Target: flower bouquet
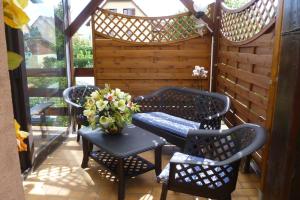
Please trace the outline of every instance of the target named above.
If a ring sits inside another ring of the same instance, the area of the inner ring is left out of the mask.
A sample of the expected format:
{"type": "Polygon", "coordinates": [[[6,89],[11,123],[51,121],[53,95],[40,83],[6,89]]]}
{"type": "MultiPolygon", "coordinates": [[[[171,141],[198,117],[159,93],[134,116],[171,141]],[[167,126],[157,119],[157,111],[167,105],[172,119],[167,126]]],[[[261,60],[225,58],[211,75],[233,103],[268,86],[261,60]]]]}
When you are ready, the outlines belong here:
{"type": "Polygon", "coordinates": [[[83,114],[86,116],[90,126],[94,129],[100,127],[105,133],[110,134],[117,134],[121,132],[125,125],[131,123],[133,114],[139,111],[139,106],[131,101],[131,95],[122,91],[118,88],[112,89],[107,85],[105,85],[105,88],[94,92],[88,98],[87,96],[86,102],[84,106],[84,110],[83,114]]]}
{"type": "Polygon", "coordinates": [[[208,73],[207,69],[206,71],[204,67],[196,66],[195,67],[193,71],[192,76],[196,77],[198,77],[196,78],[200,80],[199,84],[200,83],[199,87],[202,91],[203,88],[203,85],[202,80],[207,78],[208,74],[208,73]]]}

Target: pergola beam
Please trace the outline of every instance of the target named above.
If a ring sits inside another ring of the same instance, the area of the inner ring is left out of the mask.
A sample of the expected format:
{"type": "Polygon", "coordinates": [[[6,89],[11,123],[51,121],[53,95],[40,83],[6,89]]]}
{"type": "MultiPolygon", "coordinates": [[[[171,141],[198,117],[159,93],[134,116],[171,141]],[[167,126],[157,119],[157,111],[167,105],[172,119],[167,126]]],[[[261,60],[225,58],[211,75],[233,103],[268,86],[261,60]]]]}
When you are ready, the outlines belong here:
{"type": "Polygon", "coordinates": [[[67,28],[65,31],[65,34],[69,37],[71,38],[79,29],[92,14],[97,10],[99,5],[103,2],[105,1],[103,0],[91,0],[87,5],[76,18],[67,28]]]}
{"type": "MultiPolygon", "coordinates": [[[[194,5],[193,7],[194,1],[192,0],[180,0],[189,11],[197,17],[198,15],[199,17],[199,13],[194,9],[194,5]]],[[[203,13],[200,17],[207,25],[210,30],[214,31],[214,25],[213,21],[204,14],[203,13]]]]}

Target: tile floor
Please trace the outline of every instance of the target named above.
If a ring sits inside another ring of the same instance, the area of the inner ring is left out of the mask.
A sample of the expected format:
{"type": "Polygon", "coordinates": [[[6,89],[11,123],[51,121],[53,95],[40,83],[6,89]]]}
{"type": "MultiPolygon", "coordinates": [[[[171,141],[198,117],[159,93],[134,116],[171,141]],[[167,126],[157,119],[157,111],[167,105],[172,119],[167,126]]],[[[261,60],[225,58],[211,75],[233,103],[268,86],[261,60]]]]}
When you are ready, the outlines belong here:
{"type": "MultiPolygon", "coordinates": [[[[90,169],[81,169],[80,165],[82,157],[82,152],[80,144],[76,142],[76,138],[72,136],[44,161],[44,162],[35,172],[31,173],[23,184],[25,192],[26,200],[117,200],[117,186],[114,177],[101,168],[98,164],[92,161],[89,162],[90,169]]],[[[126,200],[159,200],[161,189],[161,185],[156,182],[154,170],[152,171],[127,181],[126,190],[126,200]]],[[[252,174],[240,174],[238,179],[237,188],[233,195],[233,200],[253,200],[258,199],[258,193],[257,188],[259,185],[259,178],[252,174]]],[[[198,198],[178,193],[168,192],[168,200],[200,200],[203,198],[198,198]]],[[[153,152],[148,152],[141,155],[153,162],[153,152]]],[[[163,155],[163,162],[164,166],[168,162],[170,155],[163,155]]]]}

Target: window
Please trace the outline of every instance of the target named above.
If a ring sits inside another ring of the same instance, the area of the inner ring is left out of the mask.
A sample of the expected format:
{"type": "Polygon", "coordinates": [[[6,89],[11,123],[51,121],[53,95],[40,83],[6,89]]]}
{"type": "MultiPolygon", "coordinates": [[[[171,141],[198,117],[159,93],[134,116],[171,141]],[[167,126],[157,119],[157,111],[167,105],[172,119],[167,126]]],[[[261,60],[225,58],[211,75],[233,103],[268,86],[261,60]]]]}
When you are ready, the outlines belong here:
{"type": "Polygon", "coordinates": [[[108,9],[112,12],[117,13],[117,9],[108,9]]]}
{"type": "Polygon", "coordinates": [[[123,13],[124,15],[135,16],[135,9],[133,8],[125,8],[127,9],[123,9],[123,13]]]}

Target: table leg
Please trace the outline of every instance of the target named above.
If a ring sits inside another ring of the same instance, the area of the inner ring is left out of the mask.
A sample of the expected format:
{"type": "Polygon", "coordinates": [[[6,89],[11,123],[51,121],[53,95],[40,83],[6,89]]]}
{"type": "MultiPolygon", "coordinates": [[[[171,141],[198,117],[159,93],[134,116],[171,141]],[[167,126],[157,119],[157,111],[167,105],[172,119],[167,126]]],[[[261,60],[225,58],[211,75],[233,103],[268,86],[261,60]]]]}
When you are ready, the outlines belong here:
{"type": "Polygon", "coordinates": [[[118,169],[118,177],[119,181],[118,192],[118,200],[124,200],[125,198],[125,182],[124,165],[124,160],[122,157],[120,160],[119,158],[118,169]]]}
{"type": "Polygon", "coordinates": [[[84,168],[88,167],[89,156],[90,152],[90,145],[88,141],[89,140],[87,140],[83,138],[82,138],[83,154],[83,158],[82,162],[81,167],[84,168]]]}
{"type": "Polygon", "coordinates": [[[162,165],[161,167],[162,163],[161,159],[162,151],[162,146],[161,146],[155,149],[155,168],[156,176],[157,176],[161,173],[162,169],[162,165]]]}

